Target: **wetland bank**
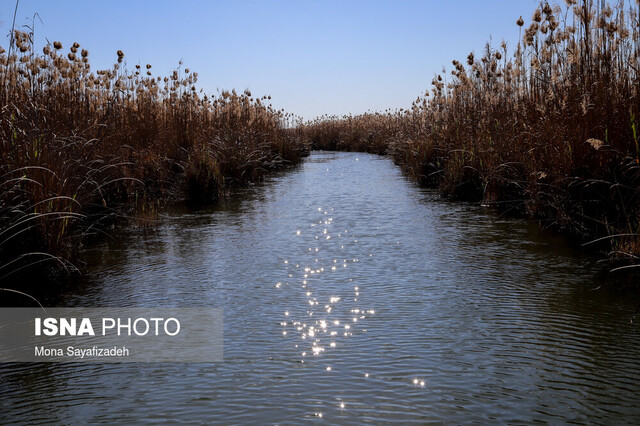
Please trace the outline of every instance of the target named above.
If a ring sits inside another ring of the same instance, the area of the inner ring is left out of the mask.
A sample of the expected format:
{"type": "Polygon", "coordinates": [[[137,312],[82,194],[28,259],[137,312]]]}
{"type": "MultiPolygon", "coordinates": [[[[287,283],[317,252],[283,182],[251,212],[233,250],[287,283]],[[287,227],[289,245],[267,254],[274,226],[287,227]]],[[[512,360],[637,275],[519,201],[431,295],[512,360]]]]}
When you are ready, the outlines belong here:
{"type": "Polygon", "coordinates": [[[326,116],[307,122],[270,104],[272,96],[224,90],[210,96],[197,89],[199,74],[181,64],[167,76],[155,75],[151,64],[128,66],[123,50],[117,50],[112,67],[94,70],[89,62],[90,52],[75,41],[67,50],[59,40],[37,47],[32,23],[25,31],[12,29],[8,49],[0,52],[0,141],[0,265],[0,284],[5,288],[23,291],[21,275],[67,276],[77,270],[74,261],[86,235],[99,233],[128,215],[152,220],[167,201],[178,199],[200,204],[222,197],[235,187],[255,183],[268,172],[300,163],[311,148],[372,152],[390,155],[409,177],[454,199],[477,201],[523,215],[589,243],[614,262],[610,269],[637,267],[640,202],[640,93],[640,5],[636,3],[567,0],[562,6],[541,2],[529,19],[519,18],[514,22],[521,34],[515,46],[486,44],[484,51],[453,62],[453,71],[435,76],[431,88],[405,109],[360,115],[326,116]]]}

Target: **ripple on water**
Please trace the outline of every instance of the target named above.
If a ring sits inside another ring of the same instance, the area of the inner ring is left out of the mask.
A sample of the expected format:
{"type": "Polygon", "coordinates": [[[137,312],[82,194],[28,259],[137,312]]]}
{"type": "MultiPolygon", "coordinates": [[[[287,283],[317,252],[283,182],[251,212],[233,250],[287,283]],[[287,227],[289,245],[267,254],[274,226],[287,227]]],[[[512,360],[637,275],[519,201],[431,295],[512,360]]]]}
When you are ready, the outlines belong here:
{"type": "Polygon", "coordinates": [[[177,421],[241,423],[295,423],[307,419],[340,423],[397,421],[422,423],[429,422],[640,422],[636,398],[640,385],[640,366],[636,356],[640,335],[629,319],[635,308],[633,301],[608,297],[595,289],[600,285],[591,261],[559,239],[524,221],[505,219],[475,205],[445,202],[406,181],[389,159],[361,154],[316,152],[298,169],[269,178],[267,182],[208,209],[195,212],[170,210],[155,232],[124,231],[122,236],[88,249],[86,259],[94,268],[92,281],[62,297],[60,306],[219,306],[225,310],[225,362],[212,365],[81,364],[9,364],[0,366],[0,411],[4,420],[35,423],[177,421]]]}

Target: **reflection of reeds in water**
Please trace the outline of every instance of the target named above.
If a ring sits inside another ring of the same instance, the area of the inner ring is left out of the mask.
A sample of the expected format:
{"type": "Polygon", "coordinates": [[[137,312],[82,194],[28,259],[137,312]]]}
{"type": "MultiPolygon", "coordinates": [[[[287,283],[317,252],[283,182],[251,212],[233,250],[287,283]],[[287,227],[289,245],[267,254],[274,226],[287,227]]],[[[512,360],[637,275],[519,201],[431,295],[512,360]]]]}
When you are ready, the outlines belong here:
{"type": "Polygon", "coordinates": [[[528,23],[521,17],[515,22],[521,29],[521,39],[510,56],[505,42],[497,48],[488,43],[480,58],[471,53],[464,62],[454,61],[450,77],[439,75],[432,80],[432,90],[416,100],[409,110],[342,118],[326,117],[303,126],[307,137],[316,147],[388,152],[410,175],[424,183],[438,185],[443,194],[458,198],[481,200],[532,215],[550,226],[564,229],[587,238],[623,234],[627,236],[610,238],[613,257],[633,259],[640,254],[638,232],[640,197],[640,1],[619,2],[612,6],[604,2],[589,0],[566,0],[562,7],[541,3],[528,23]]]}
{"type": "Polygon", "coordinates": [[[0,48],[0,283],[15,282],[18,271],[35,270],[38,264],[60,271],[57,266],[72,267],[66,259],[71,259],[82,237],[132,209],[155,213],[159,199],[186,198],[196,202],[212,199],[231,186],[257,180],[268,170],[299,161],[308,151],[293,126],[296,117],[276,110],[268,104],[270,97],[254,98],[251,93],[222,92],[219,96],[206,96],[196,89],[197,73],[180,67],[167,77],[153,77],[151,64],[128,71],[125,66],[123,52],[118,50],[116,63],[109,69],[93,71],[88,63],[89,52],[75,42],[66,53],[60,42],[45,46],[41,55],[34,51],[31,33],[14,31],[9,51],[0,48]]]}

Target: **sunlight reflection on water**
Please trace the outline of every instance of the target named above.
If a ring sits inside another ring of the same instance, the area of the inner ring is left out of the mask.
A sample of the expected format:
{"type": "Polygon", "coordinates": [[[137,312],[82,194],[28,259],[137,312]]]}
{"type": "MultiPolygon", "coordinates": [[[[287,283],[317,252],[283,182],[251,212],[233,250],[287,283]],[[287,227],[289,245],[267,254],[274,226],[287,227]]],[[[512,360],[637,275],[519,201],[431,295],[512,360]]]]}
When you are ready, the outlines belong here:
{"type": "Polygon", "coordinates": [[[593,259],[570,247],[562,238],[540,231],[535,224],[503,218],[475,205],[446,202],[406,181],[388,158],[348,153],[314,153],[303,166],[208,209],[196,212],[180,209],[170,212],[155,231],[124,230],[121,235],[86,250],[86,261],[94,268],[91,281],[71,290],[57,302],[62,306],[214,306],[224,308],[225,363],[210,365],[0,365],[0,413],[5,421],[71,423],[94,422],[154,422],[297,423],[306,419],[333,423],[440,422],[556,422],[639,423],[640,417],[636,396],[640,390],[640,366],[636,356],[640,333],[630,320],[637,305],[631,299],[592,290],[602,283],[593,259]]]}

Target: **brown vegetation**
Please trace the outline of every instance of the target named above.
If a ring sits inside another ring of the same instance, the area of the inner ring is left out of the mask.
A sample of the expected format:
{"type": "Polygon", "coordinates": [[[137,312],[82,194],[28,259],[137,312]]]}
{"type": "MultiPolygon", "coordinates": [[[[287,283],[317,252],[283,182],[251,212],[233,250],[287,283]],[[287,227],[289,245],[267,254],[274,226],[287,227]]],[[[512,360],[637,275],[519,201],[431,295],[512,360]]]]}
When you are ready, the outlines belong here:
{"type": "Polygon", "coordinates": [[[93,71],[89,63],[89,52],[75,43],[65,52],[60,42],[45,46],[41,54],[35,52],[31,33],[14,31],[8,53],[0,47],[0,287],[11,286],[23,271],[43,273],[37,266],[44,266],[47,274],[62,270],[56,266],[72,268],[69,262],[84,236],[134,209],[156,211],[160,200],[183,199],[198,202],[214,199],[232,186],[256,181],[269,170],[300,161],[309,150],[292,126],[294,117],[274,109],[268,104],[270,97],[254,98],[251,93],[222,92],[219,96],[206,96],[196,89],[197,73],[181,67],[165,78],[153,76],[151,64],[127,70],[123,51],[118,51],[114,65],[109,69],[93,71]]]}
{"type": "Polygon", "coordinates": [[[640,197],[640,1],[634,0],[629,5],[621,1],[614,6],[594,0],[566,0],[562,7],[541,3],[527,24],[522,17],[516,21],[523,35],[511,56],[504,42],[497,49],[488,43],[481,57],[471,54],[463,61],[454,61],[451,76],[439,75],[432,82],[432,90],[416,100],[408,111],[355,117],[323,119],[303,126],[308,138],[316,147],[386,152],[411,176],[425,184],[437,185],[443,195],[468,200],[478,200],[532,216],[549,226],[563,229],[587,239],[602,237],[609,244],[611,258],[634,260],[640,255],[639,223],[640,197]]]}

